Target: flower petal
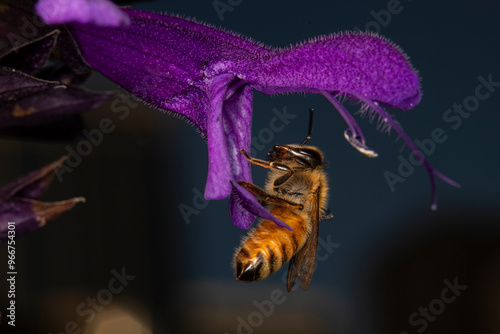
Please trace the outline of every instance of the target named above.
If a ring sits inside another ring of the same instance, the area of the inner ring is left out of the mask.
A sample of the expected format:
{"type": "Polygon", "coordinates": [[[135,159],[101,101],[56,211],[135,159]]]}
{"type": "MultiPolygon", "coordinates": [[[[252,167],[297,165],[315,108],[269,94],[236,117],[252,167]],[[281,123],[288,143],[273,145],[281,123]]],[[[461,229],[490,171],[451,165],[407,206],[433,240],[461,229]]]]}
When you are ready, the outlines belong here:
{"type": "Polygon", "coordinates": [[[91,68],[85,63],[75,42],[72,36],[68,31],[66,27],[60,27],[61,31],[56,46],[57,53],[56,54],[57,58],[52,56],[59,61],[46,69],[43,77],[48,80],[56,80],[66,85],[72,84],[77,85],[83,83],[93,72],[91,68]]]}
{"type": "Polygon", "coordinates": [[[15,222],[15,237],[17,238],[44,226],[47,222],[56,218],[62,213],[71,209],[79,202],[85,202],[84,197],[78,197],[67,200],[55,202],[43,202],[26,199],[17,199],[5,201],[0,201],[0,242],[8,240],[9,222],[15,222]]]}
{"type": "Polygon", "coordinates": [[[376,157],[379,155],[377,153],[366,146],[364,136],[359,126],[355,120],[352,116],[346,109],[337,99],[327,92],[323,91],[322,93],[332,104],[337,110],[343,118],[348,125],[348,129],[344,133],[346,140],[355,148],[362,153],[369,157],[376,157]]]}
{"type": "Polygon", "coordinates": [[[48,187],[52,181],[58,170],[66,160],[66,156],[64,156],[53,162],[18,179],[0,190],[0,199],[9,199],[15,197],[21,197],[27,199],[36,199],[42,195],[42,194],[48,187]]]}
{"type": "Polygon", "coordinates": [[[240,153],[241,149],[250,150],[252,107],[252,89],[233,76],[228,74],[214,79],[211,85],[212,90],[210,96],[211,103],[208,115],[207,138],[209,157],[209,167],[205,195],[206,199],[222,199],[228,197],[231,192],[231,180],[251,182],[250,164],[240,153]]]}
{"type": "Polygon", "coordinates": [[[0,241],[5,240],[7,236],[8,222],[15,222],[16,237],[34,230],[45,225],[47,221],[54,219],[63,212],[72,208],[76,203],[86,201],[81,197],[74,198],[68,200],[50,203],[35,200],[47,189],[59,169],[67,158],[63,157],[58,160],[38,170],[32,172],[18,179],[0,190],[0,241]]]}
{"type": "Polygon", "coordinates": [[[231,169],[225,128],[224,123],[224,99],[227,91],[227,87],[234,77],[230,75],[216,77],[212,85],[212,91],[210,95],[210,109],[208,114],[207,135],[207,141],[209,157],[209,162],[207,182],[205,190],[205,199],[222,199],[227,197],[231,190],[231,169]]]}
{"type": "Polygon", "coordinates": [[[92,23],[101,26],[116,26],[125,25],[130,23],[129,17],[114,4],[110,1],[106,0],[39,0],[35,6],[35,10],[45,23],[53,25],[55,24],[80,23],[92,23]]]}
{"type": "Polygon", "coordinates": [[[402,109],[409,109],[415,106],[421,99],[419,77],[408,61],[407,57],[396,45],[381,37],[370,33],[359,33],[350,32],[316,38],[290,48],[274,50],[255,62],[240,62],[234,70],[239,76],[253,84],[255,88],[266,94],[272,94],[288,92],[309,92],[318,93],[322,90],[344,95],[351,96],[355,93],[387,106],[402,109]]]}
{"type": "Polygon", "coordinates": [[[232,189],[230,200],[230,214],[233,224],[243,229],[248,229],[253,223],[256,216],[273,221],[276,225],[292,230],[290,226],[275,217],[260,204],[252,193],[234,181],[231,181],[232,189]]]}
{"type": "Polygon", "coordinates": [[[0,105],[0,129],[15,127],[28,127],[49,124],[94,108],[109,100],[113,95],[112,93],[102,94],[95,93],[71,86],[64,86],[60,85],[44,91],[19,99],[12,103],[0,105]]]}
{"type": "Polygon", "coordinates": [[[7,68],[0,68],[0,104],[14,102],[28,96],[42,92],[55,87],[59,84],[59,82],[42,80],[15,70],[7,68]]]}
{"type": "Polygon", "coordinates": [[[48,34],[34,40],[32,40],[24,44],[16,46],[0,56],[0,65],[7,67],[14,68],[18,71],[21,71],[27,74],[35,74],[41,69],[48,59],[56,42],[58,36],[60,32],[59,30],[54,30],[48,34]]]}

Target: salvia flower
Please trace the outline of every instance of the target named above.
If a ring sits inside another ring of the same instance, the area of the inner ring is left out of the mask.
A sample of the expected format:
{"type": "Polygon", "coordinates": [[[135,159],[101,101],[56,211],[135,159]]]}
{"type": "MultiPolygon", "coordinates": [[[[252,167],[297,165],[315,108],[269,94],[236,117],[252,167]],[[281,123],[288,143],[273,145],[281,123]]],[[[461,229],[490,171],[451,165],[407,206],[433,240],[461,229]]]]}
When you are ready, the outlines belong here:
{"type": "Polygon", "coordinates": [[[287,48],[272,48],[242,36],[182,17],[158,14],[129,9],[123,9],[130,19],[130,25],[109,28],[90,24],[71,23],[68,27],[84,59],[89,65],[144,101],[160,109],[181,115],[196,125],[207,141],[209,158],[208,177],[205,192],[206,199],[222,199],[230,196],[230,213],[234,224],[242,228],[248,228],[257,216],[272,220],[281,226],[289,228],[286,224],[271,216],[246,189],[238,185],[239,181],[251,182],[250,164],[240,152],[241,149],[250,150],[252,110],[252,94],[255,89],[265,94],[296,93],[313,93],[325,96],[348,124],[345,136],[349,143],[367,156],[373,157],[378,155],[366,145],[362,131],[352,116],[338,99],[344,97],[360,102],[363,110],[379,117],[379,125],[387,130],[392,129],[398,134],[422,162],[430,177],[433,192],[432,207],[436,206],[435,183],[436,176],[451,184],[457,185],[433,168],[397,123],[384,108],[409,109],[419,103],[421,96],[419,77],[400,48],[386,39],[371,33],[349,32],[314,38],[287,48]]]}
{"type": "Polygon", "coordinates": [[[83,197],[78,197],[66,200],[55,202],[47,202],[39,201],[38,199],[48,187],[53,179],[57,171],[65,161],[66,157],[63,157],[58,160],[38,170],[32,172],[26,175],[6,186],[0,189],[0,242],[4,241],[8,238],[9,222],[15,223],[15,229],[9,229],[15,231],[15,238],[35,230],[45,225],[49,221],[55,218],[64,212],[74,207],[77,203],[86,201],[83,197]]]}

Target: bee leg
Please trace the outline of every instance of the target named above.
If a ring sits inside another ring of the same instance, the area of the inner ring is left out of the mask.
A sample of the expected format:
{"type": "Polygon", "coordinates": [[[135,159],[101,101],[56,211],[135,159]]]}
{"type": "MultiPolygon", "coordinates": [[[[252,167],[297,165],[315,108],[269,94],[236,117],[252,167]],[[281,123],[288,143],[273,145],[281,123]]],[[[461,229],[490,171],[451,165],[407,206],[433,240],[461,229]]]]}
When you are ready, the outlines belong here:
{"type": "Polygon", "coordinates": [[[242,153],[249,162],[253,164],[258,165],[265,168],[271,168],[271,164],[270,162],[255,158],[252,158],[244,149],[240,149],[240,153],[242,153]]]}
{"type": "Polygon", "coordinates": [[[266,168],[276,169],[287,173],[275,180],[273,185],[276,190],[279,186],[286,182],[293,174],[295,170],[286,165],[275,162],[270,162],[259,159],[253,158],[242,148],[240,151],[250,163],[266,168]]]}
{"type": "Polygon", "coordinates": [[[274,190],[278,190],[278,188],[288,180],[293,174],[293,170],[291,169],[290,168],[290,172],[282,176],[281,176],[275,180],[273,184],[273,188],[274,190]]]}
{"type": "Polygon", "coordinates": [[[329,220],[334,218],[333,214],[330,209],[327,208],[324,213],[320,216],[319,220],[329,220]]]}
{"type": "Polygon", "coordinates": [[[274,205],[285,207],[292,209],[295,209],[302,210],[304,205],[291,202],[281,198],[271,195],[267,193],[262,189],[251,183],[243,181],[240,181],[239,184],[244,187],[256,196],[262,199],[264,203],[274,205]]]}
{"type": "MultiPolygon", "coordinates": [[[[275,169],[289,173],[283,176],[287,176],[285,180],[280,182],[281,185],[283,183],[293,174],[294,170],[288,166],[284,164],[274,162],[270,162],[263,160],[255,158],[250,157],[248,154],[244,149],[241,149],[240,151],[250,163],[266,168],[275,169]]],[[[280,177],[280,179],[282,178],[284,177],[280,177]]]]}

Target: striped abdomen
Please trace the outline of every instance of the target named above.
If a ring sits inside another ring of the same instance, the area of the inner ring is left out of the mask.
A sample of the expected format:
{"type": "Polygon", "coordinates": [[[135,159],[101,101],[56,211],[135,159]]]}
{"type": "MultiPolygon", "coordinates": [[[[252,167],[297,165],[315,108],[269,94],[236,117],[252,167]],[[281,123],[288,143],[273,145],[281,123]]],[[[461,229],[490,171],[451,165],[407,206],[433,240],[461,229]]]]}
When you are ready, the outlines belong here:
{"type": "Polygon", "coordinates": [[[275,206],[269,212],[286,223],[294,230],[292,231],[279,227],[273,222],[265,219],[244,241],[240,249],[238,249],[235,255],[235,275],[237,280],[248,281],[253,281],[262,279],[270,275],[278,270],[299,250],[303,247],[307,239],[310,228],[302,217],[285,208],[275,206]]]}

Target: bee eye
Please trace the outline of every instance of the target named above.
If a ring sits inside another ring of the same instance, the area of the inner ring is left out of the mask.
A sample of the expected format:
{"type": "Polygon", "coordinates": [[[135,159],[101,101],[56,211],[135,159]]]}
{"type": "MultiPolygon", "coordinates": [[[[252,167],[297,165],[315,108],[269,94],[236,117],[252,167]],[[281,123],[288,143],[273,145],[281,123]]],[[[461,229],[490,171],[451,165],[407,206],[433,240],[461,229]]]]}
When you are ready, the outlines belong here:
{"type": "Polygon", "coordinates": [[[305,149],[301,149],[297,152],[301,155],[309,157],[314,160],[315,160],[319,163],[323,162],[322,161],[322,158],[320,154],[315,150],[305,149]]]}

